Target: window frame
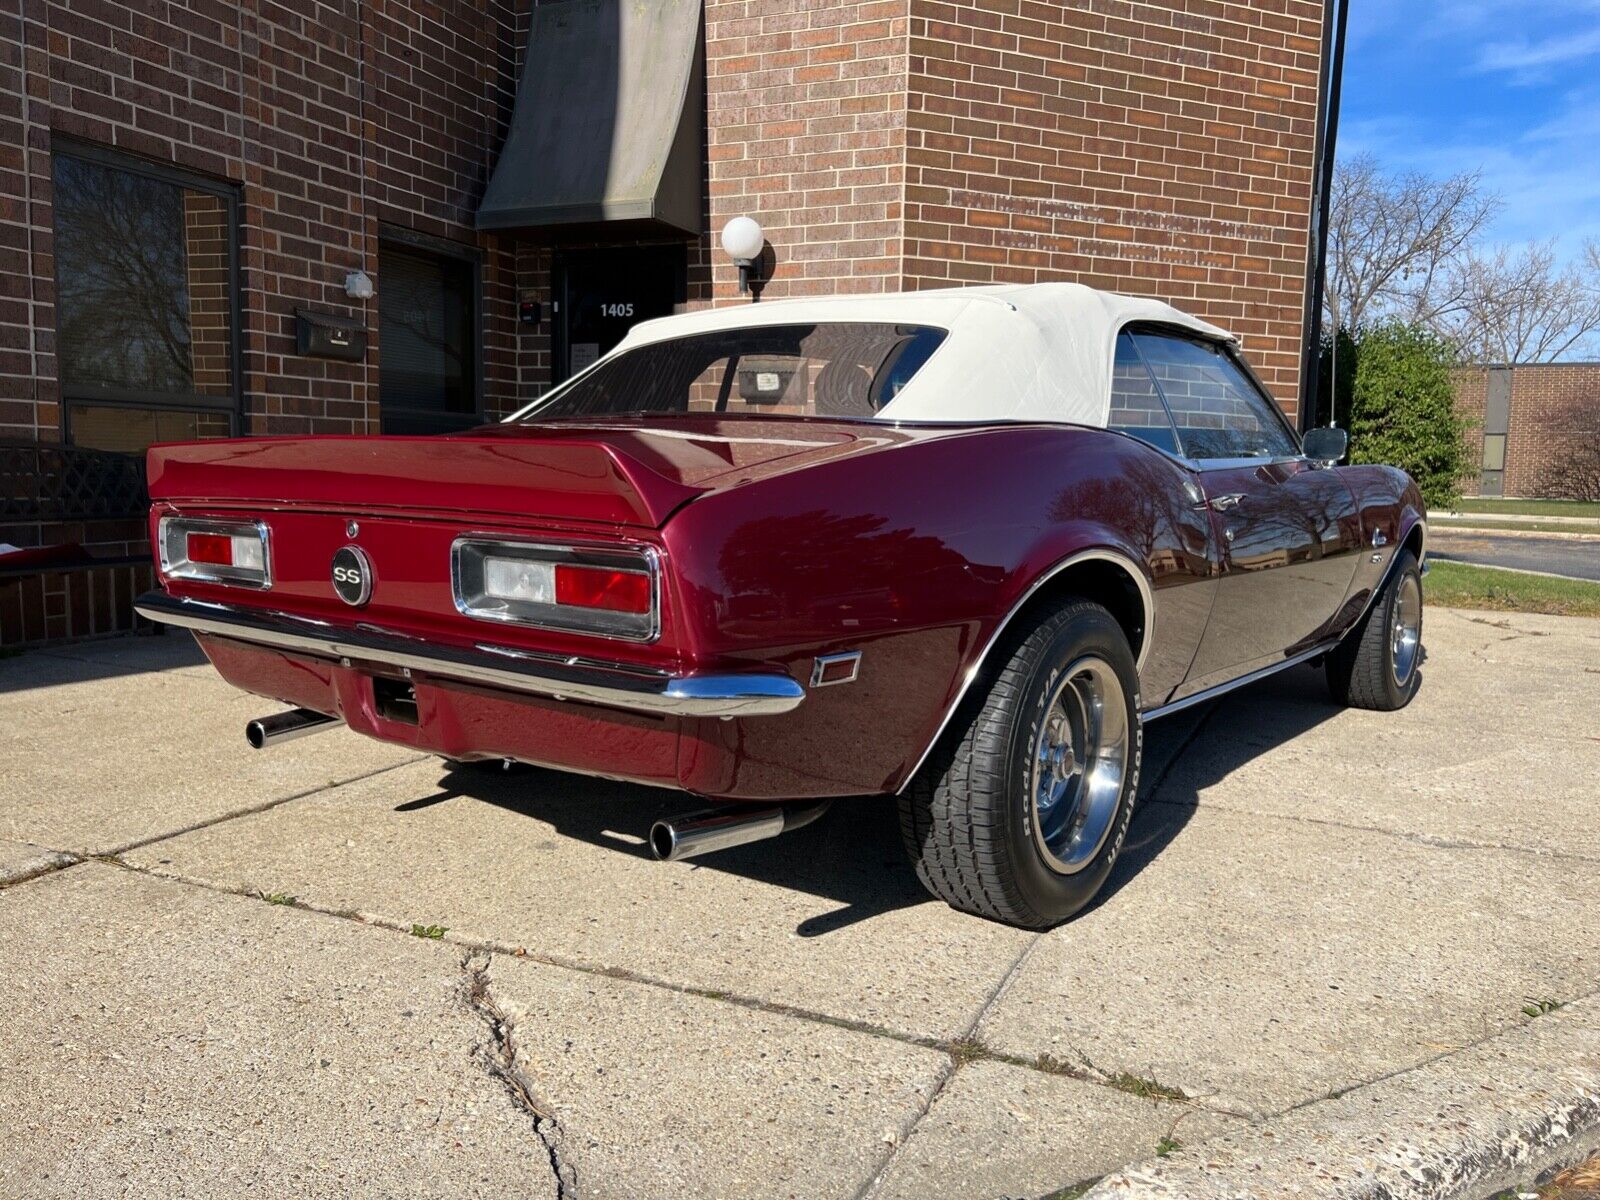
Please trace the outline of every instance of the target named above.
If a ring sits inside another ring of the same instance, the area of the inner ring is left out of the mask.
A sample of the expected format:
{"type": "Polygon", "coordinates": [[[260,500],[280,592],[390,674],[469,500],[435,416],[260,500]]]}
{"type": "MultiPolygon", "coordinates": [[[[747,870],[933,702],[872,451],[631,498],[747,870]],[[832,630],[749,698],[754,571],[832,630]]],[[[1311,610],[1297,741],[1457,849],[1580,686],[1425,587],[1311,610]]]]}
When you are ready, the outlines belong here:
{"type": "Polygon", "coordinates": [[[1192,462],[1181,454],[1170,451],[1139,436],[1131,430],[1139,427],[1110,425],[1109,413],[1115,410],[1115,391],[1118,349],[1124,337],[1153,392],[1167,423],[1166,429],[1173,435],[1174,447],[1182,447],[1182,439],[1164,393],[1157,382],[1134,336],[1138,330],[1129,324],[1118,329],[1113,342],[1113,353],[1107,427],[1108,431],[1132,438],[1175,460],[1187,463],[1192,462]]]}
{"type": "MultiPolygon", "coordinates": [[[[228,229],[229,349],[230,386],[228,395],[214,396],[143,391],[139,389],[67,384],[58,341],[56,348],[60,430],[64,444],[75,445],[71,416],[73,405],[227,415],[229,436],[240,436],[244,418],[242,311],[240,251],[240,190],[237,184],[215,180],[166,163],[153,161],[91,143],[55,135],[51,147],[52,189],[54,185],[54,165],[57,158],[75,159],[108,169],[146,177],[169,185],[218,197],[225,205],[228,229]]],[[[58,311],[61,298],[60,257],[56,256],[52,274],[58,311]]],[[[59,237],[52,204],[51,238],[59,237]]]]}
{"type": "Polygon", "coordinates": [[[483,275],[483,252],[478,246],[426,234],[401,226],[380,221],[378,251],[379,296],[378,301],[378,424],[381,433],[387,412],[424,419],[460,418],[462,430],[486,423],[483,275]],[[382,400],[383,347],[382,342],[382,287],[386,244],[409,253],[453,260],[469,267],[471,297],[471,346],[467,358],[470,374],[469,384],[473,405],[469,412],[453,413],[385,405],[382,400]]]}
{"type": "Polygon", "coordinates": [[[1151,447],[1198,472],[1305,461],[1301,438],[1248,362],[1238,353],[1233,343],[1225,340],[1208,338],[1191,329],[1154,322],[1131,322],[1118,328],[1118,336],[1125,332],[1134,335],[1132,343],[1161,400],[1181,447],[1183,443],[1182,431],[1173,419],[1171,409],[1159,380],[1146,359],[1137,339],[1141,333],[1187,341],[1221,352],[1239,371],[1258,399],[1267,406],[1294,449],[1292,454],[1267,456],[1194,457],[1187,454],[1171,455],[1157,447],[1151,447]]]}

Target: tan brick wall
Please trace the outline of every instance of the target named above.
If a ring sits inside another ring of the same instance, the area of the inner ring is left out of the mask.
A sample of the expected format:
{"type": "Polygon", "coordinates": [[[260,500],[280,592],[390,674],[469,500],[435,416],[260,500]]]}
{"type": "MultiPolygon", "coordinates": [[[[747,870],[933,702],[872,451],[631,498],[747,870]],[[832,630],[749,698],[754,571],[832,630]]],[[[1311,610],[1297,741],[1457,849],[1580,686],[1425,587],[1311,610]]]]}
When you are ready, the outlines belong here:
{"type": "Polygon", "coordinates": [[[1313,1],[1151,4],[1104,0],[1068,5],[1031,0],[911,0],[905,272],[907,286],[1062,279],[1166,300],[1241,334],[1247,354],[1287,411],[1296,408],[1323,5],[1313,1]]]}

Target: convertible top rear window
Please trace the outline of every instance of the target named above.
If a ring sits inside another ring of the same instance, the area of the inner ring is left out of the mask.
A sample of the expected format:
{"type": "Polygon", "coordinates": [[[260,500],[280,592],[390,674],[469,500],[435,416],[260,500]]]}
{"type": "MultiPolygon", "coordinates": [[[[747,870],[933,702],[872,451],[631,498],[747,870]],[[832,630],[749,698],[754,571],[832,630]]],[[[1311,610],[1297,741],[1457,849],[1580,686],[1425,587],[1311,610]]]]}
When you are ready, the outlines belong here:
{"type": "Polygon", "coordinates": [[[640,346],[603,362],[554,392],[525,416],[529,420],[602,415],[696,413],[757,416],[776,414],[871,419],[899,393],[944,340],[946,331],[934,327],[881,323],[836,322],[752,327],[695,334],[640,346]]]}

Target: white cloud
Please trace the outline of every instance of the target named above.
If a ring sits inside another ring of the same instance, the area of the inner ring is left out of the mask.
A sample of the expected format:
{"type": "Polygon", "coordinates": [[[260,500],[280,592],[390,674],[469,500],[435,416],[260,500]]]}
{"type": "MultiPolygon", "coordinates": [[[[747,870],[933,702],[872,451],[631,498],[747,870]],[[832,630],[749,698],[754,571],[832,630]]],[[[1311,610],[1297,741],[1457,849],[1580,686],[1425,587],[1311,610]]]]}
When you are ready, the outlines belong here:
{"type": "Polygon", "coordinates": [[[1491,44],[1482,50],[1477,60],[1477,70],[1488,72],[1501,71],[1511,72],[1515,81],[1524,83],[1539,82],[1549,77],[1549,68],[1574,63],[1600,53],[1600,25],[1583,32],[1531,41],[1525,38],[1491,44]]]}

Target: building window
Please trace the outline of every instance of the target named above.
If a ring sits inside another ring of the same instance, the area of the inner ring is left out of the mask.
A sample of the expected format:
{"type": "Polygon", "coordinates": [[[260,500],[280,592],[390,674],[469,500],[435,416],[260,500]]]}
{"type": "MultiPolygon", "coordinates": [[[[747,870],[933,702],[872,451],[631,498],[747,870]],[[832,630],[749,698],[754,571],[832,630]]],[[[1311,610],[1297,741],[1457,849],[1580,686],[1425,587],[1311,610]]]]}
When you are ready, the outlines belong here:
{"type": "Polygon", "coordinates": [[[380,246],[379,312],[380,424],[384,433],[434,433],[467,428],[481,422],[478,352],[478,270],[475,258],[449,253],[439,253],[386,239],[380,246]]]}
{"type": "Polygon", "coordinates": [[[57,311],[56,342],[67,439],[78,446],[140,454],[153,441],[229,435],[237,431],[239,405],[237,310],[237,199],[234,189],[94,149],[67,147],[53,154],[57,311]]]}

